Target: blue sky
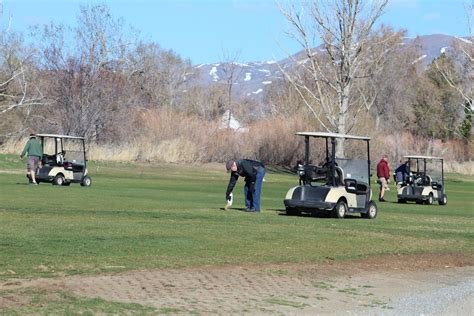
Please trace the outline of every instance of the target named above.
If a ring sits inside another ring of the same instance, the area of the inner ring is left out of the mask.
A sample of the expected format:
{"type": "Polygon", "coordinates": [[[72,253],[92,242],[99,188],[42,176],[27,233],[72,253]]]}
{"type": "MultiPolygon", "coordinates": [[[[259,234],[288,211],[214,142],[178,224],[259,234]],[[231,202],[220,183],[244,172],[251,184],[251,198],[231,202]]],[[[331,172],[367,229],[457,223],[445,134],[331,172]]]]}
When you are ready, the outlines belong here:
{"type": "MultiPolygon", "coordinates": [[[[51,22],[73,24],[81,4],[92,4],[103,3],[107,4],[115,18],[122,17],[129,24],[140,31],[142,38],[159,44],[166,49],[171,49],[184,58],[189,59],[195,64],[216,62],[224,59],[224,56],[237,55],[240,62],[275,60],[283,59],[290,53],[296,53],[299,49],[298,45],[286,35],[285,31],[290,30],[289,26],[275,4],[275,0],[102,0],[0,0],[2,10],[1,23],[5,27],[6,21],[10,21],[12,29],[26,33],[28,26],[51,22]]],[[[464,4],[473,0],[391,0],[381,21],[397,29],[407,29],[410,36],[440,33],[461,36],[467,35],[468,31],[466,15],[464,4]]],[[[292,0],[297,4],[303,1],[292,0]]],[[[284,3],[289,0],[280,0],[284,3]]]]}

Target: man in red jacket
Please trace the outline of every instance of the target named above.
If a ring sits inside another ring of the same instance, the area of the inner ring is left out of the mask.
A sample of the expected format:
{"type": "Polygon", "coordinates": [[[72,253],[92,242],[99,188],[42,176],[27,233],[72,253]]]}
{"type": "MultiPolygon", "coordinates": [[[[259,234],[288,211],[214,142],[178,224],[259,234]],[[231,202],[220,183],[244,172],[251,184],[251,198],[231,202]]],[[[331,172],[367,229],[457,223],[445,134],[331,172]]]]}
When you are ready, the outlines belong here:
{"type": "Polygon", "coordinates": [[[377,178],[378,178],[377,182],[379,183],[380,187],[379,201],[381,202],[385,202],[384,195],[390,181],[390,172],[388,164],[388,156],[383,154],[382,158],[377,165],[377,178]]]}

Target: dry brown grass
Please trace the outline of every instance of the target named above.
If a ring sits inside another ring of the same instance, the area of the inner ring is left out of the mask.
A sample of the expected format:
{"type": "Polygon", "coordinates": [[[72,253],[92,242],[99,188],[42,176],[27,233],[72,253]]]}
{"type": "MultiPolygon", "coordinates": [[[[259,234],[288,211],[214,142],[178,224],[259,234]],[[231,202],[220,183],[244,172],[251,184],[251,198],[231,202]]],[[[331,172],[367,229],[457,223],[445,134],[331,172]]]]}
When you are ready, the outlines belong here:
{"type": "Polygon", "coordinates": [[[445,165],[445,172],[457,173],[467,175],[474,176],[474,161],[459,162],[455,162],[451,161],[452,162],[447,162],[445,165]]]}
{"type": "Polygon", "coordinates": [[[409,133],[388,133],[375,136],[372,145],[372,153],[374,156],[373,161],[378,161],[382,154],[387,154],[393,168],[404,155],[421,155],[441,157],[445,158],[445,167],[447,172],[456,172],[470,175],[474,175],[474,162],[470,153],[474,153],[474,142],[465,143],[459,140],[453,140],[444,142],[440,140],[432,140],[415,136],[409,133]]]}
{"type": "MultiPolygon", "coordinates": [[[[247,158],[260,160],[268,164],[283,165],[287,166],[292,165],[303,156],[303,140],[294,134],[299,131],[313,130],[303,118],[286,118],[278,117],[265,119],[255,122],[249,126],[248,133],[219,128],[219,122],[202,121],[199,117],[187,115],[168,110],[147,110],[130,114],[136,117],[136,128],[129,138],[115,144],[89,144],[88,149],[88,158],[92,160],[113,161],[134,161],[180,163],[198,163],[223,162],[229,159],[247,158]]],[[[368,128],[358,134],[373,136],[371,147],[372,162],[376,163],[382,154],[388,154],[393,168],[403,155],[412,154],[438,156],[444,157],[446,161],[446,171],[474,175],[474,163],[469,155],[474,150],[472,142],[467,144],[460,141],[442,142],[438,140],[432,141],[416,137],[408,133],[387,132],[383,133],[375,133],[373,127],[368,128]],[[464,162],[466,156],[470,158],[464,162]]],[[[24,138],[19,140],[9,139],[0,150],[4,153],[19,154],[28,139],[24,138]]],[[[356,154],[362,149],[348,142],[346,153],[356,154]]]]}

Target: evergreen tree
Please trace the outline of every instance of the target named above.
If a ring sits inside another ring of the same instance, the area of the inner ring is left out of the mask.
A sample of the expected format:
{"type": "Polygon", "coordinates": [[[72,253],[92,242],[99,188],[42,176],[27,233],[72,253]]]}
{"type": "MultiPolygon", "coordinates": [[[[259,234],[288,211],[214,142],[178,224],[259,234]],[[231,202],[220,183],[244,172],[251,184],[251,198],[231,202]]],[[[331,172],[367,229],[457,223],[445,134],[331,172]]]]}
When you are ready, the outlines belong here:
{"type": "Polygon", "coordinates": [[[470,140],[471,133],[472,127],[472,121],[473,107],[472,100],[469,101],[471,102],[466,102],[464,109],[464,112],[465,116],[459,128],[459,132],[463,140],[470,140]]]}

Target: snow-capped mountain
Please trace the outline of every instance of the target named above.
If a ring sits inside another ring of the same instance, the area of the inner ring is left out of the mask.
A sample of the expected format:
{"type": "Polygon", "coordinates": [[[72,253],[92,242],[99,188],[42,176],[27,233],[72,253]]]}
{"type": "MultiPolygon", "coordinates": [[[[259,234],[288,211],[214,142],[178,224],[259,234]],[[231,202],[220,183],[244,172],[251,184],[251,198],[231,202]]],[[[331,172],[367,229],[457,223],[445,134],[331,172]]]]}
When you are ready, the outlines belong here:
{"type": "MultiPolygon", "coordinates": [[[[270,87],[283,77],[280,68],[284,68],[291,65],[291,60],[300,60],[301,51],[293,56],[295,58],[289,58],[279,61],[252,62],[246,63],[235,63],[231,65],[227,63],[202,64],[194,67],[197,75],[191,84],[207,86],[218,84],[225,85],[230,69],[233,68],[233,93],[238,98],[261,100],[270,87]]],[[[422,63],[425,67],[435,58],[451,49],[456,41],[470,41],[465,38],[438,34],[404,39],[403,45],[417,45],[420,50],[420,56],[416,61],[422,63]]],[[[322,46],[315,49],[322,50],[322,46]]]]}
{"type": "Polygon", "coordinates": [[[215,84],[226,84],[226,80],[229,76],[228,74],[231,68],[233,68],[234,79],[233,80],[233,89],[236,96],[241,97],[248,97],[261,96],[267,86],[282,78],[282,74],[276,61],[267,61],[264,62],[235,63],[231,65],[227,63],[202,64],[195,67],[198,72],[198,76],[195,80],[201,85],[207,86],[215,84]]]}

